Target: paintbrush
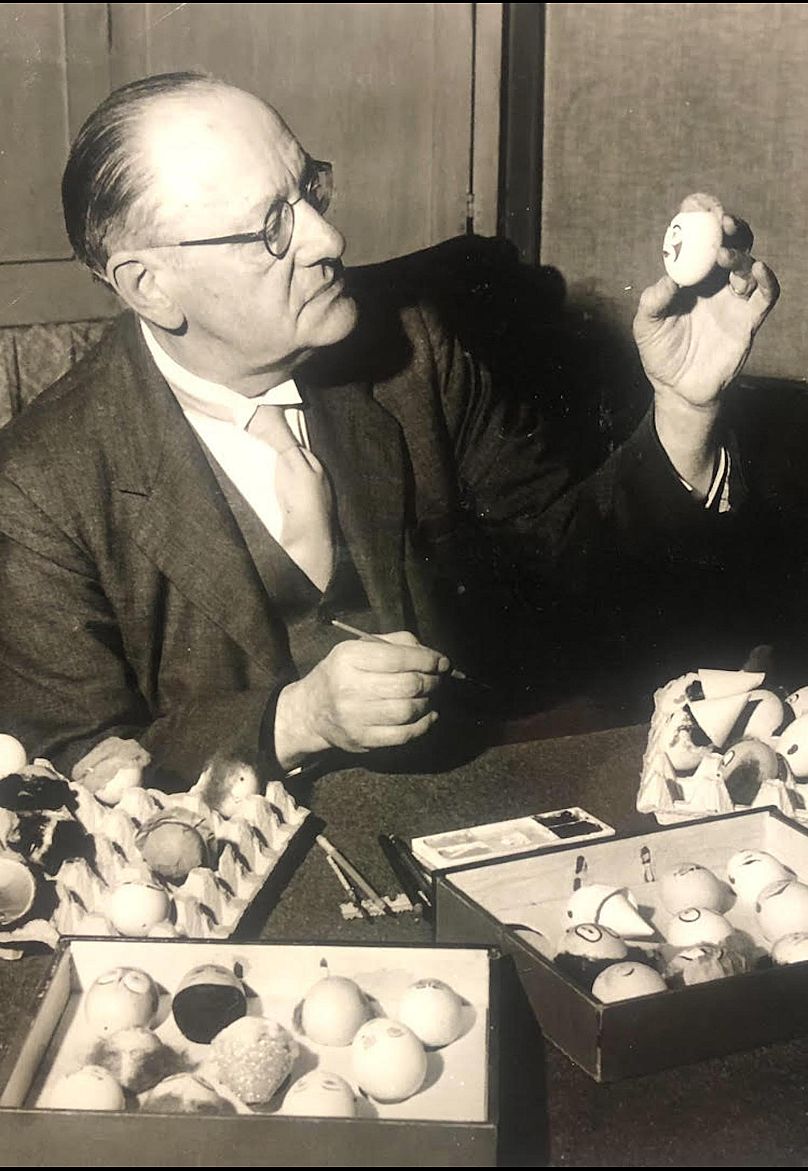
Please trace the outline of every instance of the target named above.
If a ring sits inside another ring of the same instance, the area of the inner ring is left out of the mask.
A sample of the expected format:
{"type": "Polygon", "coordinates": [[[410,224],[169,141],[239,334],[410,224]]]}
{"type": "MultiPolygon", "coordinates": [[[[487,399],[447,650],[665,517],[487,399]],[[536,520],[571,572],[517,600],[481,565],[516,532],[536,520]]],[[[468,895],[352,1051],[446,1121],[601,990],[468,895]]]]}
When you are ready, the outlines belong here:
{"type": "MultiPolygon", "coordinates": [[[[366,632],[335,618],[330,618],[329,621],[331,625],[353,636],[362,640],[392,645],[386,637],[366,632]]],[[[452,669],[450,676],[457,681],[470,684],[488,689],[489,685],[468,676],[460,670],[452,669]]]]}

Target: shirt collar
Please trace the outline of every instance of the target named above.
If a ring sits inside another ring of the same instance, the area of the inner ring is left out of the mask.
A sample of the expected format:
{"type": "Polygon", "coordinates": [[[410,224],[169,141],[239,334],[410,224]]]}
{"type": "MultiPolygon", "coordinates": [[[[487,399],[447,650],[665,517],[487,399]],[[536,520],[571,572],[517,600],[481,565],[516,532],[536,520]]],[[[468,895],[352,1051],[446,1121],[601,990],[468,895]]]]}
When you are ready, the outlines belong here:
{"type": "Polygon", "coordinates": [[[247,397],[221,384],[210,381],[191,372],[177,362],[161,347],[146,322],[140,319],[140,325],[146,344],[155,363],[184,410],[195,411],[232,424],[242,429],[247,428],[258,406],[265,405],[277,405],[287,407],[301,407],[302,400],[295,382],[290,379],[273,387],[257,397],[247,397]]]}

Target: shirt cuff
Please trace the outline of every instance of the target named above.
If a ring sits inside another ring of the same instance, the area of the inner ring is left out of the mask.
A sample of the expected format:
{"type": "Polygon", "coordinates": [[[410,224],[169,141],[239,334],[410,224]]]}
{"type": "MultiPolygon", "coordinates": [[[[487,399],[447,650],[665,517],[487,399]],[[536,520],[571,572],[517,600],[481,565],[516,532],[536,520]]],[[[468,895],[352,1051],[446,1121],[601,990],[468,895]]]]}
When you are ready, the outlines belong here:
{"type": "MultiPolygon", "coordinates": [[[[718,452],[712,481],[704,502],[704,509],[720,513],[725,513],[731,511],[730,490],[731,458],[728,449],[722,445],[718,452]]],[[[678,476],[682,484],[689,492],[695,491],[684,477],[678,476]]]]}

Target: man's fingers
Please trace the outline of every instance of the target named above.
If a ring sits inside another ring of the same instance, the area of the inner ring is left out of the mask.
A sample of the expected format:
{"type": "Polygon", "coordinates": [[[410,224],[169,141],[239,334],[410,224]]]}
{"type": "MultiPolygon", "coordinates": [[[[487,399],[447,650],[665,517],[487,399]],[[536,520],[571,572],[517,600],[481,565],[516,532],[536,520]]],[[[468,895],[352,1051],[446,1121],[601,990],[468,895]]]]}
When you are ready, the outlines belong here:
{"type": "Polygon", "coordinates": [[[369,749],[374,748],[395,747],[412,741],[423,735],[438,720],[438,713],[431,711],[413,723],[394,726],[389,725],[368,727],[364,740],[365,747],[369,749]]]}
{"type": "Polygon", "coordinates": [[[409,631],[397,631],[384,634],[382,637],[388,642],[396,645],[415,646],[421,645],[416,636],[409,631]]]}
{"type": "Polygon", "coordinates": [[[723,246],[718,251],[716,262],[718,266],[742,275],[751,272],[754,261],[749,253],[729,247],[723,246]]]}
{"type": "Polygon", "coordinates": [[[731,272],[729,278],[729,284],[732,291],[735,295],[748,300],[757,288],[757,281],[751,273],[743,274],[731,272]]]}
{"type": "Polygon", "coordinates": [[[755,329],[759,326],[777,302],[780,294],[780,288],[778,280],[770,268],[761,261],[755,261],[752,268],[752,275],[758,284],[750,298],[750,304],[755,314],[755,329]]]}
{"type": "Polygon", "coordinates": [[[750,252],[754,243],[754,235],[750,226],[746,221],[740,218],[725,214],[722,218],[722,229],[724,236],[728,238],[729,245],[733,250],[750,252]]]}
{"type": "Polygon", "coordinates": [[[445,655],[419,644],[406,646],[387,641],[383,642],[358,641],[350,644],[341,644],[346,656],[350,656],[351,664],[356,670],[375,673],[420,672],[426,674],[445,674],[450,668],[450,662],[445,655]]]}
{"type": "Polygon", "coordinates": [[[654,321],[665,317],[669,308],[679,289],[679,287],[673,279],[666,274],[653,285],[645,289],[639,297],[638,310],[635,320],[635,328],[645,321],[654,321]]]}
{"type": "Polygon", "coordinates": [[[381,674],[377,675],[375,679],[366,681],[366,686],[381,698],[392,699],[404,699],[422,697],[430,694],[441,686],[441,676],[437,674],[424,674],[410,671],[406,672],[381,674]]]}

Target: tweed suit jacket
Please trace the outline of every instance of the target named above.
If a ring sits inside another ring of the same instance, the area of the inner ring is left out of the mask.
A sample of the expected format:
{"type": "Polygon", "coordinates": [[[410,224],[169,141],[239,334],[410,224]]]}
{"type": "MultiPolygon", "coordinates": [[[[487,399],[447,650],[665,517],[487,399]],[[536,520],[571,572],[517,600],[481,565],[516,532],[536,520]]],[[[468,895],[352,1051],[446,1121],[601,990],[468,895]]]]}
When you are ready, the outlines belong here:
{"type": "MultiPolygon", "coordinates": [[[[162,766],[190,782],[213,750],[263,751],[271,769],[275,699],[281,688],[299,672],[272,591],[261,578],[199,442],[145,349],[136,318],[124,313],[90,354],[0,433],[0,728],[19,736],[30,754],[44,754],[66,769],[105,735],[135,736],[162,766]]],[[[538,423],[498,399],[482,369],[425,307],[415,304],[396,312],[396,344],[367,348],[361,334],[315,360],[299,374],[311,441],[333,481],[340,528],[370,603],[374,630],[408,629],[468,665],[483,646],[481,613],[498,646],[513,614],[543,614],[556,629],[572,598],[583,598],[621,549],[632,558],[652,559],[669,532],[700,532],[707,521],[675,477],[648,421],[589,479],[573,487],[545,448],[538,423]],[[532,584],[494,604],[500,579],[532,584]]]]}

